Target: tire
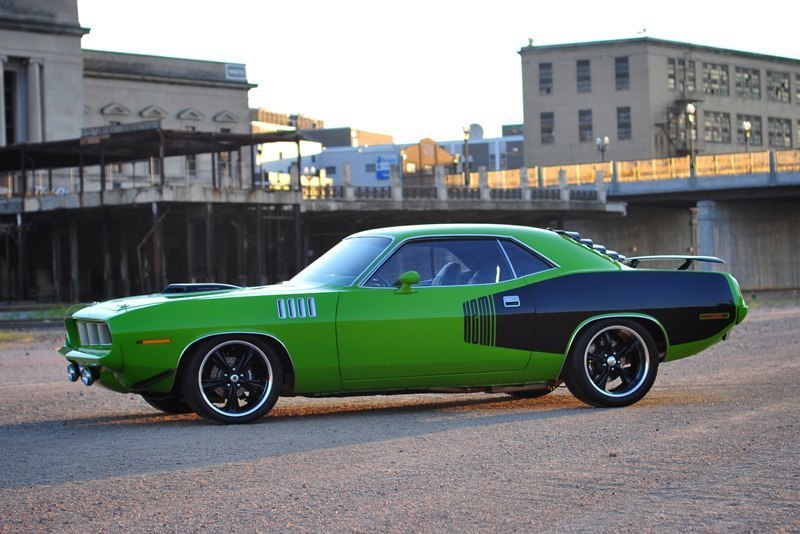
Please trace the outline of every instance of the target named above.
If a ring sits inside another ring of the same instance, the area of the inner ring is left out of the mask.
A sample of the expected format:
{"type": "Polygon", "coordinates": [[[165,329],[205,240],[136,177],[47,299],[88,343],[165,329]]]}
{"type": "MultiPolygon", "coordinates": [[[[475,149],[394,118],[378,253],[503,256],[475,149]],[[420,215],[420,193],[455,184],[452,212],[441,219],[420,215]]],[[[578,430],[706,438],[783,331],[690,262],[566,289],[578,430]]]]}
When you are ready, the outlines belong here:
{"type": "Polygon", "coordinates": [[[152,407],[162,412],[170,414],[185,414],[193,411],[185,400],[169,395],[155,395],[141,394],[142,398],[152,407]]]}
{"type": "Polygon", "coordinates": [[[192,351],[189,362],[181,378],[181,384],[187,403],[195,413],[205,419],[216,422],[230,424],[248,423],[260,419],[269,412],[277,400],[283,384],[283,373],[279,359],[275,351],[254,336],[240,335],[213,338],[202,343],[192,351]]]}
{"type": "Polygon", "coordinates": [[[659,361],[656,344],[649,332],[636,321],[625,319],[608,319],[591,324],[577,337],[565,365],[564,380],[571,393],[582,402],[599,407],[624,407],[641,400],[651,388],[655,380],[659,361]]]}

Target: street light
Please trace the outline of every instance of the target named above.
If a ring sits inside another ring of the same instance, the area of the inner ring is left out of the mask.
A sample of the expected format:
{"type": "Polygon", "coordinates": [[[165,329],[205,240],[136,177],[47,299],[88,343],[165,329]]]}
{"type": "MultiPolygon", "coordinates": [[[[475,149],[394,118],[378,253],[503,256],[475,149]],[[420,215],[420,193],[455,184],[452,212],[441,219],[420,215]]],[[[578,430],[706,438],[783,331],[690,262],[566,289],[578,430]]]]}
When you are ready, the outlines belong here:
{"type": "Polygon", "coordinates": [[[604,136],[603,138],[599,137],[596,138],[596,143],[597,149],[601,154],[601,160],[604,164],[605,160],[605,153],[609,146],[609,136],[604,136]]]}
{"type": "Polygon", "coordinates": [[[694,126],[696,115],[696,106],[692,103],[688,103],[686,107],[687,119],[689,128],[690,150],[690,169],[693,170],[695,169],[695,149],[694,145],[695,135],[695,130],[694,126]]]}
{"type": "Polygon", "coordinates": [[[746,152],[750,153],[749,152],[749,146],[751,134],[752,125],[750,121],[746,120],[742,122],[742,126],[743,132],[746,148],[746,152]]]}
{"type": "Polygon", "coordinates": [[[465,154],[464,169],[464,185],[469,188],[470,185],[470,180],[469,157],[469,148],[470,128],[467,126],[463,127],[464,141],[464,150],[465,154]]]}

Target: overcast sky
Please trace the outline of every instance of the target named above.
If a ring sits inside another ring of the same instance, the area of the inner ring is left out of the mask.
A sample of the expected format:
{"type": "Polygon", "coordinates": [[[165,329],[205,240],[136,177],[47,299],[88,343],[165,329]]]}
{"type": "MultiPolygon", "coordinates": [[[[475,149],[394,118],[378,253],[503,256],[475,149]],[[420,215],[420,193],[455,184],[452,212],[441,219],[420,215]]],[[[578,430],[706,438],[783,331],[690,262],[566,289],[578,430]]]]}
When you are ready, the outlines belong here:
{"type": "Polygon", "coordinates": [[[299,113],[324,120],[327,127],[347,126],[394,135],[396,142],[413,142],[427,136],[441,141],[462,138],[462,126],[478,122],[489,136],[499,136],[501,124],[522,123],[521,69],[518,51],[532,37],[537,45],[634,37],[644,30],[648,36],[795,58],[800,58],[800,2],[784,0],[746,4],[736,1],[547,1],[407,0],[399,3],[376,0],[227,0],[221,3],[192,0],[138,0],[134,2],[78,0],[81,24],[92,31],[83,38],[83,48],[211,60],[246,64],[249,81],[260,86],[250,92],[250,105],[284,113],[299,113]]]}

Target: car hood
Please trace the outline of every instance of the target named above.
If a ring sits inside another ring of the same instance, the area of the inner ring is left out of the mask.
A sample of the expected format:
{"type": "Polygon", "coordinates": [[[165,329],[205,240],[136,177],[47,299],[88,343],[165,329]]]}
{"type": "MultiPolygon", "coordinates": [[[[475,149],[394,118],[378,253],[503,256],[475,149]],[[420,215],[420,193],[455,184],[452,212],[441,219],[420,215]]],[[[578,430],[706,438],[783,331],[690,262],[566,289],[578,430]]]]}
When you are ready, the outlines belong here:
{"type": "Polygon", "coordinates": [[[209,292],[142,295],[111,300],[99,303],[94,303],[76,310],[68,315],[77,318],[97,320],[106,320],[113,316],[135,310],[153,306],[161,305],[178,300],[213,300],[264,296],[301,295],[309,293],[317,294],[323,291],[330,291],[335,289],[324,284],[316,283],[306,283],[284,282],[279,284],[209,292]]]}

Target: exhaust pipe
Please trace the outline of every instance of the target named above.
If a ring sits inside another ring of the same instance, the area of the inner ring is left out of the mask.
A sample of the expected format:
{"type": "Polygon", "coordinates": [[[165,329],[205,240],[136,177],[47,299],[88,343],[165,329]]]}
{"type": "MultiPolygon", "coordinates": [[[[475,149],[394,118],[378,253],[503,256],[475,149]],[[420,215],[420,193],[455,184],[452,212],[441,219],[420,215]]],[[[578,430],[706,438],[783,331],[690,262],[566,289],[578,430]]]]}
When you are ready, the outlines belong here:
{"type": "Polygon", "coordinates": [[[82,383],[86,386],[91,386],[99,377],[99,372],[96,368],[85,366],[80,366],[80,376],[82,383]]]}
{"type": "Polygon", "coordinates": [[[70,382],[76,382],[80,377],[80,370],[78,365],[72,362],[69,362],[67,367],[66,374],[67,377],[70,382]]]}

